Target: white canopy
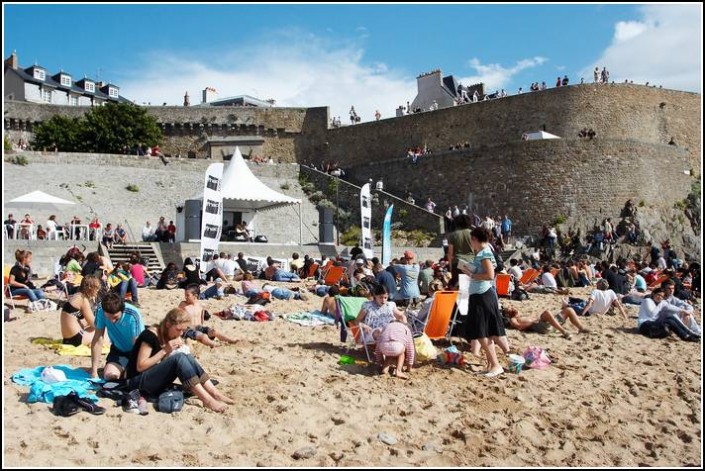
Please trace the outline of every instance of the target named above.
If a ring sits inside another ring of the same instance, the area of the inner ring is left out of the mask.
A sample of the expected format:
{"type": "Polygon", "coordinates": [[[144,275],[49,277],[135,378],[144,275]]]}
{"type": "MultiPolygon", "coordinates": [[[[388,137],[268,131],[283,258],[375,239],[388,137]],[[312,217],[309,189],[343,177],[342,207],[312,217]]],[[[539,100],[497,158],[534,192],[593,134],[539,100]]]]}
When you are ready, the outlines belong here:
{"type": "Polygon", "coordinates": [[[37,190],[16,198],[8,202],[6,206],[23,207],[34,207],[38,208],[43,207],[52,207],[57,208],[61,205],[75,205],[75,203],[58,197],[53,196],[41,191],[37,190]]]}
{"type": "Polygon", "coordinates": [[[260,181],[252,172],[242,157],[240,150],[236,148],[235,152],[223,175],[221,190],[225,209],[235,208],[252,211],[292,204],[301,204],[301,200],[283,194],[270,188],[260,181]]]}
{"type": "Polygon", "coordinates": [[[554,139],[560,139],[560,137],[549,133],[544,131],[540,131],[536,132],[530,133],[525,133],[525,138],[522,139],[524,140],[531,140],[554,139]]]}

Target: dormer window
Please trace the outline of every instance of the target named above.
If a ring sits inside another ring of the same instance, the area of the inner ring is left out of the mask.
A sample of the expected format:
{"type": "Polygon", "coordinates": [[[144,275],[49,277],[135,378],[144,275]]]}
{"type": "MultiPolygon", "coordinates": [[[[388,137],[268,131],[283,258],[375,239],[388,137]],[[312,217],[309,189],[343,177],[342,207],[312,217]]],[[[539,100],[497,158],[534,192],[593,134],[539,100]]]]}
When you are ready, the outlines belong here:
{"type": "Polygon", "coordinates": [[[90,92],[95,92],[95,85],[93,82],[85,81],[85,91],[90,92]]]}
{"type": "Polygon", "coordinates": [[[34,78],[40,80],[44,81],[46,75],[44,70],[36,68],[34,68],[34,75],[33,73],[34,78]]]}
{"type": "Polygon", "coordinates": [[[62,86],[71,87],[72,83],[71,77],[67,75],[61,75],[60,78],[60,82],[62,86]]]}
{"type": "Polygon", "coordinates": [[[108,92],[109,90],[109,97],[114,98],[118,98],[118,89],[113,87],[109,87],[108,92]]]}

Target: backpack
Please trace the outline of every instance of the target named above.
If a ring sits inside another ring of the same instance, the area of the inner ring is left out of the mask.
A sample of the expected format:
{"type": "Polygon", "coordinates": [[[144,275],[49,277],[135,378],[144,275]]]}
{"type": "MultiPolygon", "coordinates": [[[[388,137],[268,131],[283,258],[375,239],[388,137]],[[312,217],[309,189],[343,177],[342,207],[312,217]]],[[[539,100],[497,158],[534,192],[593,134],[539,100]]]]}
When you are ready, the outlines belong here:
{"type": "Polygon", "coordinates": [[[179,411],[183,408],[184,402],[184,395],[182,391],[178,390],[169,390],[161,393],[158,398],[157,409],[159,412],[171,413],[179,411]]]}
{"type": "Polygon", "coordinates": [[[522,288],[516,288],[512,291],[511,296],[510,296],[512,300],[521,301],[523,301],[529,299],[529,296],[527,291],[522,288]]]}
{"type": "Polygon", "coordinates": [[[525,351],[523,355],[525,359],[525,366],[529,368],[536,369],[542,369],[548,367],[551,361],[546,352],[543,348],[535,346],[529,346],[525,351]]]}

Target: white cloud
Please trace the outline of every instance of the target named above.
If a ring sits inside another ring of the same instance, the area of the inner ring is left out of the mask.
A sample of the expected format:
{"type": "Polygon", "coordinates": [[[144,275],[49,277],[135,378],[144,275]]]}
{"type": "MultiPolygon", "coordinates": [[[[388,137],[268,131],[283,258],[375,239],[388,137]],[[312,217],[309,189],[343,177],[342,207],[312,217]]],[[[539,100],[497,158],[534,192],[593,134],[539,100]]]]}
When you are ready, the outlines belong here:
{"type": "Polygon", "coordinates": [[[622,82],[626,79],[639,83],[661,84],[666,88],[701,92],[702,85],[701,81],[702,53],[702,5],[648,5],[640,8],[641,17],[638,21],[618,22],[615,26],[615,32],[612,42],[593,64],[586,65],[580,74],[586,77],[592,77],[593,68],[606,66],[610,73],[610,78],[616,82],[622,82]]]}
{"type": "Polygon", "coordinates": [[[344,123],[348,120],[348,113],[352,104],[364,122],[373,120],[375,112],[378,108],[384,118],[393,116],[398,106],[412,100],[416,94],[415,78],[393,70],[383,63],[365,64],[363,49],[354,43],[335,44],[311,34],[298,31],[272,34],[269,40],[237,45],[235,52],[222,53],[208,57],[194,57],[154,51],[148,54],[144,63],[132,76],[122,79],[121,95],[140,103],[149,101],[154,105],[166,102],[171,105],[182,105],[184,92],[188,90],[192,105],[200,102],[202,90],[207,86],[216,88],[219,98],[247,94],[263,99],[274,98],[278,106],[330,106],[331,116],[340,116],[344,123]]]}
{"type": "Polygon", "coordinates": [[[520,60],[512,67],[507,68],[499,64],[490,64],[484,65],[476,58],[471,59],[469,62],[470,67],[476,70],[476,75],[459,78],[459,81],[465,85],[469,85],[481,82],[485,82],[486,90],[490,91],[507,87],[513,77],[518,73],[526,69],[536,67],[545,63],[548,59],[544,57],[537,56],[532,58],[520,60]]]}

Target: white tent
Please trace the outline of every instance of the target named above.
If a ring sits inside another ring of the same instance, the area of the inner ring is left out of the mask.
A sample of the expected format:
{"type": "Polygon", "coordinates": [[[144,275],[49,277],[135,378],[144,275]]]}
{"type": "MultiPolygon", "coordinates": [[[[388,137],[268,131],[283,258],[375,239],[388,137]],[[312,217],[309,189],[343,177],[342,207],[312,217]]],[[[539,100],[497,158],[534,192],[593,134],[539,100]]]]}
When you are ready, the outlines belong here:
{"type": "Polygon", "coordinates": [[[53,208],[60,209],[62,205],[75,205],[75,203],[58,197],[53,196],[41,191],[37,190],[9,201],[5,206],[35,208],[53,208]]]}
{"type": "Polygon", "coordinates": [[[544,131],[537,131],[539,132],[526,133],[522,136],[522,140],[533,140],[554,139],[560,139],[560,137],[549,133],[544,131]]]}
{"type": "MultiPolygon", "coordinates": [[[[224,211],[251,212],[256,212],[295,204],[299,205],[298,212],[300,225],[299,244],[301,244],[303,228],[302,221],[301,200],[283,194],[268,187],[254,175],[242,157],[240,150],[236,148],[230,162],[224,171],[221,186],[224,211]]],[[[202,200],[202,193],[196,198],[202,200]]]]}

